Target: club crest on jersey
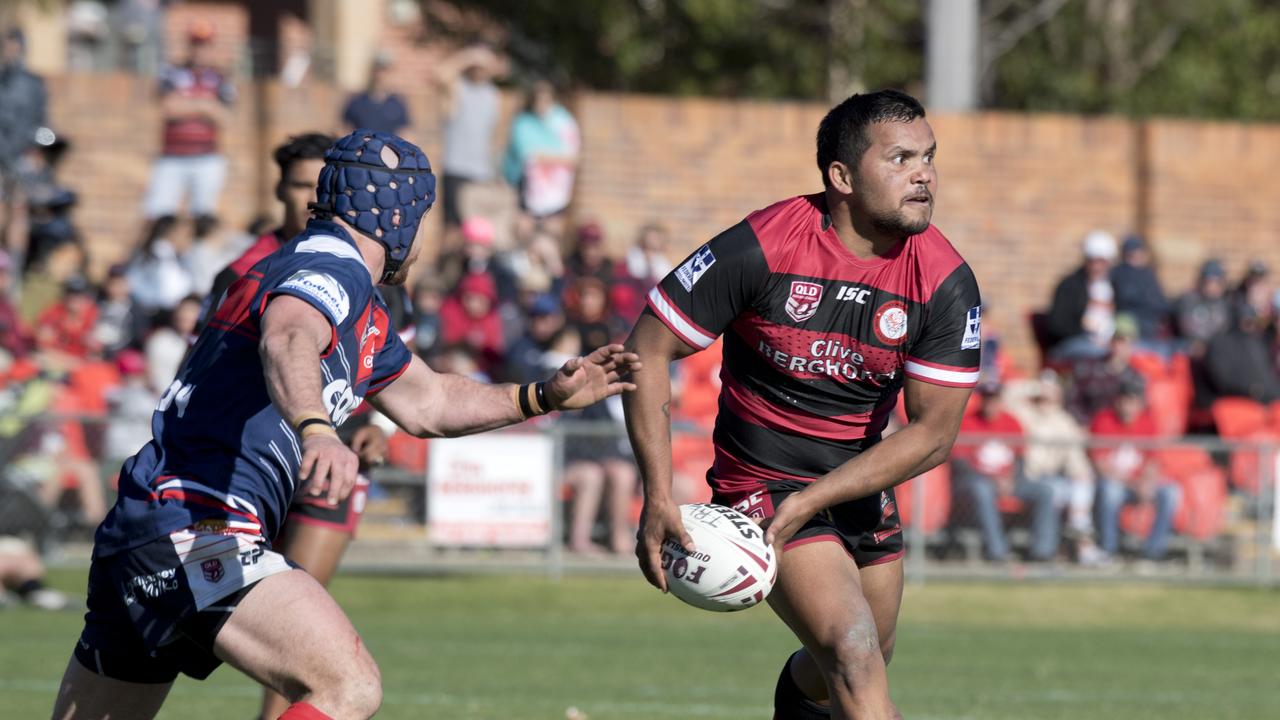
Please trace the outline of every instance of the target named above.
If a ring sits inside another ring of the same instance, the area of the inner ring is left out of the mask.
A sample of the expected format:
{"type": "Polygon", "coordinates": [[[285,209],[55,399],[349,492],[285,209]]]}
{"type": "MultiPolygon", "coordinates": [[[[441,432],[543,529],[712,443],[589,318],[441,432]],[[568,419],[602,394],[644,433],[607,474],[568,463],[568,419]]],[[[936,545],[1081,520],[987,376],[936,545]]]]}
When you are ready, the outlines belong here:
{"type": "Polygon", "coordinates": [[[785,310],[788,316],[797,323],[804,322],[816,314],[823,292],[823,285],[804,281],[792,281],[790,293],[785,304],[785,310]]]}
{"type": "Polygon", "coordinates": [[[216,583],[222,579],[225,573],[224,568],[220,559],[215,558],[206,560],[201,563],[202,574],[205,580],[212,583],[216,583]]]}
{"type": "Polygon", "coordinates": [[[876,312],[873,324],[876,335],[881,342],[887,345],[896,345],[902,343],[906,336],[908,327],[908,316],[905,304],[899,301],[890,301],[881,306],[876,312]]]}
{"type": "Polygon", "coordinates": [[[716,259],[709,246],[705,244],[675,270],[674,274],[685,290],[691,292],[692,288],[696,283],[709,269],[715,263],[716,259]]]}

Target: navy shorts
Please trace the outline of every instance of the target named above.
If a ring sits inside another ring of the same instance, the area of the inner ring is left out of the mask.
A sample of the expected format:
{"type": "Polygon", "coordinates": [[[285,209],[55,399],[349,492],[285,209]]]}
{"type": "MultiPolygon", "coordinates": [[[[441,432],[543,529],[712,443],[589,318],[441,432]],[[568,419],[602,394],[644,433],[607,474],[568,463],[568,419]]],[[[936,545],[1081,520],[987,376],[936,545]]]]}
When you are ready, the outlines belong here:
{"type": "MultiPolygon", "coordinates": [[[[836,505],[813,516],[784,546],[784,550],[811,542],[832,541],[840,543],[860,568],[890,562],[904,555],[902,528],[896,506],[895,491],[891,488],[876,495],[836,505]]],[[[712,502],[728,506],[756,519],[771,518],[776,510],[790,495],[803,489],[808,483],[800,480],[776,480],[726,483],[721,487],[711,478],[713,490],[712,502]]]]}
{"type": "Polygon", "coordinates": [[[83,666],[107,678],[136,683],[171,683],[180,672],[196,679],[204,679],[222,663],[213,653],[214,639],[235,608],[259,580],[294,567],[259,535],[228,530],[223,523],[212,519],[126,551],[94,559],[90,568],[85,626],[73,654],[83,666]]]}

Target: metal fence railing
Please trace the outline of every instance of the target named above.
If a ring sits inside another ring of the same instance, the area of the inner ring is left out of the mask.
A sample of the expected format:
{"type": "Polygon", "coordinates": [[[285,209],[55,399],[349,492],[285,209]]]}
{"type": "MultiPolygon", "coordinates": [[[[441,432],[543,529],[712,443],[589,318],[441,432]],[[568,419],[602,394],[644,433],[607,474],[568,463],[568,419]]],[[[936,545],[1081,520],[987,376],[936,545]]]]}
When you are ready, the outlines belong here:
{"type": "MultiPolygon", "coordinates": [[[[915,582],[944,575],[1083,578],[1152,576],[1167,579],[1275,584],[1280,556],[1276,487],[1280,443],[1269,440],[1228,441],[1217,438],[1141,439],[1092,438],[1075,444],[989,436],[960,436],[952,460],[896,488],[896,511],[903,522],[907,577],[915,582]]],[[[424,441],[399,436],[392,442],[391,462],[371,473],[374,482],[358,538],[348,553],[347,568],[414,572],[453,568],[471,570],[534,569],[554,575],[581,569],[634,569],[632,550],[641,503],[638,475],[620,422],[549,422],[466,438],[424,441]]],[[[124,432],[114,420],[41,415],[0,425],[0,535],[21,535],[35,540],[47,553],[86,558],[96,514],[112,501],[124,432]]],[[[714,456],[708,431],[678,427],[673,435],[674,494],[680,503],[709,500],[705,476],[714,456]]]]}

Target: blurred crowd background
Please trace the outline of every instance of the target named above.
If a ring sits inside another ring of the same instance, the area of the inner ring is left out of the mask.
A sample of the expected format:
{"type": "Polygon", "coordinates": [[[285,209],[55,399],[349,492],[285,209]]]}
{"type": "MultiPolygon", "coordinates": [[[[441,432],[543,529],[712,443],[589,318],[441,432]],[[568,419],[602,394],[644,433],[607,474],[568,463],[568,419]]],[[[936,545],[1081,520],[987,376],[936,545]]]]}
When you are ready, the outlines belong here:
{"type": "MultiPolygon", "coordinates": [[[[1279,182],[1270,168],[1279,154],[1280,10],[1269,2],[1074,2],[840,3],[527,2],[283,0],[279,1],[51,0],[0,7],[0,535],[35,536],[47,548],[85,537],[106,510],[119,463],[150,438],[149,418],[208,307],[217,272],[281,223],[291,182],[305,191],[325,139],[284,158],[272,152],[292,137],[366,127],[400,133],[427,148],[442,186],[424,258],[406,289],[389,297],[408,343],[435,369],[498,381],[540,380],[579,351],[624,338],[653,284],[698,245],[758,206],[817,189],[811,139],[828,99],[889,84],[924,97],[941,144],[938,225],[968,258],[984,290],[984,368],[952,462],[899,489],[899,507],[934,559],[1098,567],[1251,569],[1261,548],[1245,544],[1269,518],[1280,417],[1279,182]],[[941,22],[971,22],[968,75],[937,75],[941,22]]],[[[628,554],[633,546],[639,481],[614,404],[564,420],[564,543],[578,555],[628,554]]],[[[718,346],[679,364],[674,467],[681,501],[704,500],[720,362],[718,346]]],[[[416,482],[400,519],[420,524],[428,443],[397,434],[375,503],[416,482]]]]}

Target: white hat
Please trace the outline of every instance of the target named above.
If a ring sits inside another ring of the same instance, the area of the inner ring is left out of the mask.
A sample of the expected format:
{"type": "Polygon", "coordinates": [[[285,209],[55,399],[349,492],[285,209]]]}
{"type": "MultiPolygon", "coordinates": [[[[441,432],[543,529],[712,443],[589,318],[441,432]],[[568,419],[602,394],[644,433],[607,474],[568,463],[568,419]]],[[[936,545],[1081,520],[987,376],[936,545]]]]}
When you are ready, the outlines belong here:
{"type": "Polygon", "coordinates": [[[1088,233],[1084,239],[1083,248],[1086,259],[1098,259],[1115,260],[1118,254],[1117,241],[1113,235],[1103,230],[1095,230],[1088,233]]]}

